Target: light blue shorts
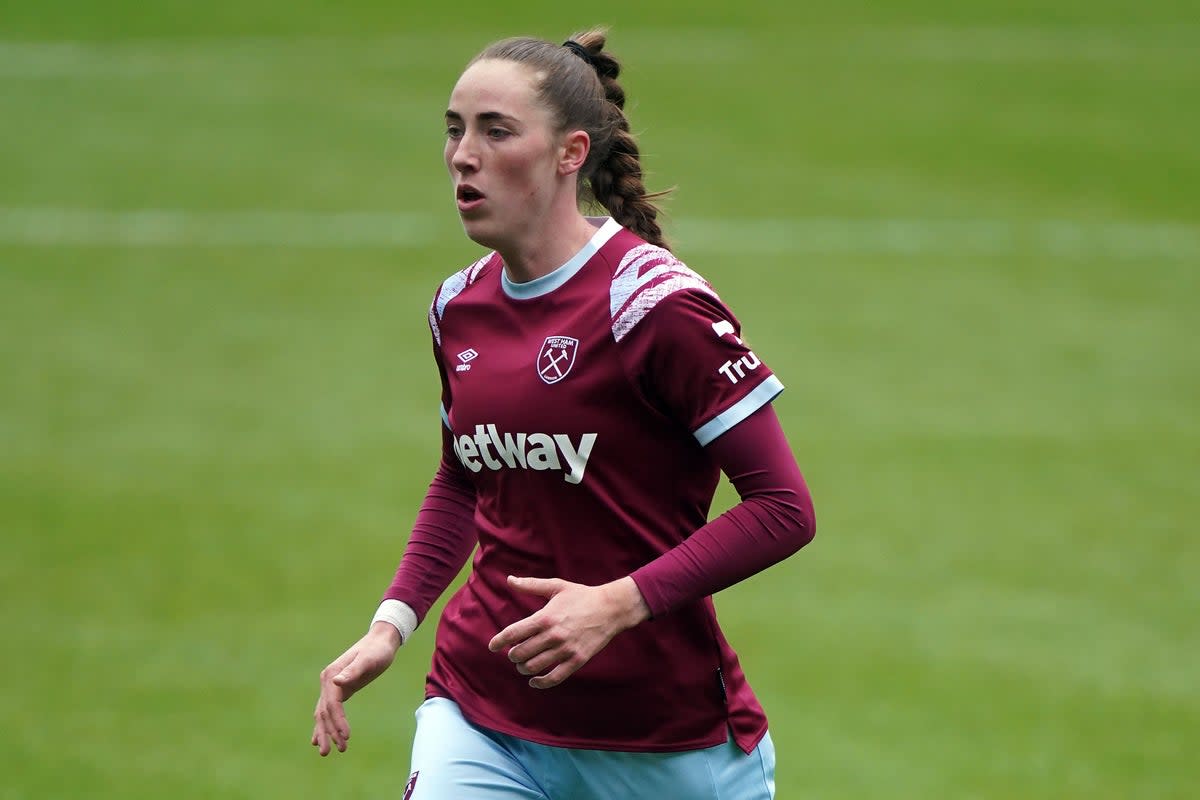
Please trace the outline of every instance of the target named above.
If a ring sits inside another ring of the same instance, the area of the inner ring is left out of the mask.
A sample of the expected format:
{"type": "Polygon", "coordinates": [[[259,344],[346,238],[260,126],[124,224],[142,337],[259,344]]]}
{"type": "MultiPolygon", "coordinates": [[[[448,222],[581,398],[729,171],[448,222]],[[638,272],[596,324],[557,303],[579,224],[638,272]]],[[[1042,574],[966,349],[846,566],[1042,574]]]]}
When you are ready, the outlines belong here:
{"type": "Polygon", "coordinates": [[[675,753],[641,753],[562,748],[538,744],[475,726],[463,717],[457,704],[445,698],[430,698],[418,708],[410,778],[403,800],[639,800],[771,800],[774,796],[775,751],[768,733],[749,756],[730,740],[715,747],[675,753]]]}

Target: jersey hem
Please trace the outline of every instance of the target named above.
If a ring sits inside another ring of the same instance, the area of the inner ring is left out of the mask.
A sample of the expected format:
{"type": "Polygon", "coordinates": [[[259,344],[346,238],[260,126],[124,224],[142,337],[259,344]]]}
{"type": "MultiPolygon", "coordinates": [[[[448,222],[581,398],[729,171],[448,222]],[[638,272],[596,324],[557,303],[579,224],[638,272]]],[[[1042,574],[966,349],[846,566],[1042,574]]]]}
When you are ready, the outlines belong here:
{"type": "Polygon", "coordinates": [[[732,737],[739,748],[748,754],[753,750],[766,734],[768,729],[766,725],[756,732],[748,746],[738,742],[729,719],[725,719],[720,730],[708,736],[682,742],[675,742],[659,745],[637,747],[625,742],[602,740],[588,740],[551,736],[542,733],[504,724],[479,716],[446,692],[427,686],[425,698],[441,697],[457,704],[465,719],[475,726],[537,744],[547,746],[571,749],[598,750],[613,752],[646,753],[669,753],[694,751],[722,745],[732,737]]]}

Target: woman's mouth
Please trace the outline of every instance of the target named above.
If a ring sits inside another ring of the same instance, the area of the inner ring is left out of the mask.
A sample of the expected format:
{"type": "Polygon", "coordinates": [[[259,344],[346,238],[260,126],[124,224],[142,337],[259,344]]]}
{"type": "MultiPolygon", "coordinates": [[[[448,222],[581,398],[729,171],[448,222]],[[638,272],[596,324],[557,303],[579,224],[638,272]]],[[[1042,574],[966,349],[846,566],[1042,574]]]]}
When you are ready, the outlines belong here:
{"type": "Polygon", "coordinates": [[[467,184],[462,184],[457,187],[456,193],[457,205],[460,213],[471,211],[479,207],[482,203],[485,197],[479,190],[467,184]]]}

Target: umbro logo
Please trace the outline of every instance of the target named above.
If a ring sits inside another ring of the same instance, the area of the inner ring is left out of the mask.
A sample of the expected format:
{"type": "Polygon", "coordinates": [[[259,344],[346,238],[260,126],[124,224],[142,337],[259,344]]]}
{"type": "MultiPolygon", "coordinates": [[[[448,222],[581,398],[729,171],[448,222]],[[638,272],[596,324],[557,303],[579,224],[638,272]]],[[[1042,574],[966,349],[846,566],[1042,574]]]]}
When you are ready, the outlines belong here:
{"type": "Polygon", "coordinates": [[[473,348],[469,348],[456,355],[460,362],[456,367],[456,371],[460,372],[469,371],[471,368],[470,362],[480,355],[473,348]]]}

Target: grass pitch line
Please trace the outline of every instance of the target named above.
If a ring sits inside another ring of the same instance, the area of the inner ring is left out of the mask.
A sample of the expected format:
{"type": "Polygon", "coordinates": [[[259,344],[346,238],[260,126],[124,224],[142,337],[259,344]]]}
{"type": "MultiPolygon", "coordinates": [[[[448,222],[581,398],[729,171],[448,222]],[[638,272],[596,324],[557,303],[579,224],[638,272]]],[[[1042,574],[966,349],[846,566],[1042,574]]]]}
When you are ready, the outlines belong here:
{"type": "MultiPolygon", "coordinates": [[[[368,64],[399,67],[445,60],[448,67],[458,65],[457,49],[485,46],[493,32],[427,31],[409,33],[314,35],[171,37],[105,41],[59,39],[46,41],[0,39],[0,76],[20,78],[123,77],[135,78],[172,72],[268,70],[286,64],[368,64]]],[[[1001,63],[1155,64],[1188,68],[1200,28],[1194,21],[1147,21],[1135,24],[1042,25],[1034,24],[917,24],[825,26],[795,33],[800,45],[790,57],[798,62],[827,61],[831,56],[901,63],[1001,63]]],[[[618,30],[619,53],[636,64],[699,64],[747,62],[757,51],[776,43],[777,35],[744,28],[653,28],[618,30]]]]}
{"type": "Polygon", "coordinates": [[[432,217],[422,214],[359,212],[245,211],[215,212],[157,209],[119,211],[49,208],[0,208],[0,242],[38,246],[204,247],[255,246],[310,248],[413,247],[431,243],[440,235],[433,227],[432,217]]]}
{"type": "MultiPolygon", "coordinates": [[[[248,71],[270,73],[283,67],[311,69],[314,64],[329,64],[345,70],[347,64],[397,68],[444,63],[449,71],[446,80],[453,80],[465,52],[487,45],[494,37],[494,30],[473,34],[465,32],[428,31],[414,34],[299,36],[236,36],[183,39],[177,37],[103,41],[69,40],[35,41],[0,40],[0,78],[41,79],[142,78],[167,74],[226,75],[248,71]]],[[[757,47],[747,32],[673,28],[667,31],[634,30],[623,33],[621,53],[635,53],[639,63],[690,65],[743,61],[757,47]]]]}
{"type": "Polygon", "coordinates": [[[1070,258],[1200,260],[1200,227],[1162,222],[1038,220],[968,220],[883,218],[865,219],[808,217],[795,219],[729,220],[680,220],[675,227],[675,237],[683,250],[689,247],[714,252],[747,252],[769,254],[793,252],[856,255],[923,255],[930,254],[995,255],[1032,254],[1070,258]]]}
{"type": "MultiPolygon", "coordinates": [[[[790,219],[682,219],[667,225],[681,251],[766,254],[921,255],[947,254],[994,255],[1033,254],[1072,258],[1200,260],[1200,227],[1174,223],[1121,221],[1011,220],[967,220],[882,218],[868,219],[806,217],[790,219]]],[[[423,247],[457,234],[457,227],[448,216],[406,212],[210,211],[151,209],[119,211],[55,208],[0,208],[0,243],[33,246],[200,247],[272,247],[295,248],[423,247]]]]}

